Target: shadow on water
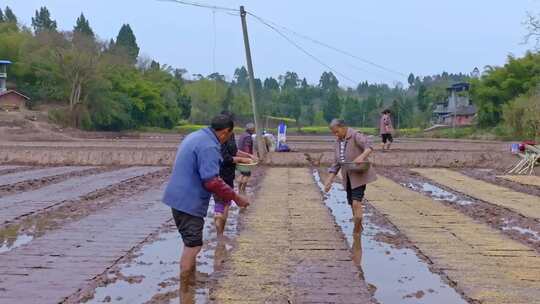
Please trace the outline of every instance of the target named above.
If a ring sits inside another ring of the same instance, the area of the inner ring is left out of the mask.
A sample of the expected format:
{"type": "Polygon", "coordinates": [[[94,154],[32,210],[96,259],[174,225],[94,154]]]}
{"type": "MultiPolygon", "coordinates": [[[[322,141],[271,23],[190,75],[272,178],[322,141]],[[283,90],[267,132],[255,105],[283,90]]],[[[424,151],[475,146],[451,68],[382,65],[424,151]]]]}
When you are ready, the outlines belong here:
{"type": "MultiPolygon", "coordinates": [[[[96,288],[94,298],[85,303],[101,303],[105,301],[111,303],[180,303],[179,294],[180,277],[179,262],[183,246],[182,239],[174,226],[167,231],[161,232],[155,240],[145,244],[134,252],[135,258],[121,263],[107,278],[113,282],[103,287],[96,288]]],[[[182,303],[209,303],[209,278],[214,272],[219,270],[226,255],[233,249],[230,240],[237,234],[238,207],[231,206],[225,234],[225,240],[217,241],[212,211],[205,220],[203,235],[205,244],[197,259],[197,271],[195,288],[190,290],[188,294],[184,293],[182,303]]],[[[209,210],[213,210],[213,201],[211,201],[209,210]]]]}
{"type": "MultiPolygon", "coordinates": [[[[431,272],[427,263],[420,258],[412,248],[402,248],[391,242],[384,242],[379,236],[384,235],[391,237],[398,237],[399,232],[394,229],[383,227],[372,220],[375,211],[367,206],[363,221],[364,227],[360,242],[354,239],[353,234],[354,223],[351,221],[352,213],[346,199],[346,194],[341,184],[335,183],[329,193],[325,195],[325,203],[332,213],[337,223],[341,228],[353,252],[353,261],[358,263],[361,257],[361,265],[366,282],[376,287],[374,294],[375,299],[381,303],[407,303],[430,304],[451,304],[468,303],[437,274],[431,272]]],[[[318,172],[314,171],[313,175],[319,187],[324,189],[318,172]]]]}

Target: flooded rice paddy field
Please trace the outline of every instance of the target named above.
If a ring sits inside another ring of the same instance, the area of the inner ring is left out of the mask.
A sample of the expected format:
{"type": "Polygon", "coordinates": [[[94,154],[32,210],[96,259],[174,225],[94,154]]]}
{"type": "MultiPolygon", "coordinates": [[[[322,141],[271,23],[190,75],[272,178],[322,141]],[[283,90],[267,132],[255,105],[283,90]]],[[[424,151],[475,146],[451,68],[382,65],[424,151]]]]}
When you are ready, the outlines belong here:
{"type": "MultiPolygon", "coordinates": [[[[182,242],[171,219],[170,210],[159,202],[171,168],[154,166],[58,166],[0,165],[0,303],[240,303],[239,298],[249,299],[254,293],[281,286],[282,294],[267,303],[350,303],[352,282],[360,295],[363,288],[371,296],[355,303],[540,303],[540,221],[536,214],[540,212],[540,187],[499,178],[501,171],[466,168],[451,170],[474,180],[470,191],[458,187],[458,181],[436,179],[413,168],[379,167],[378,172],[384,180],[367,190],[368,198],[364,207],[362,236],[354,237],[351,211],[342,186],[336,182],[328,194],[320,194],[321,181],[326,175],[323,169],[300,174],[305,168],[291,169],[289,180],[293,185],[287,195],[289,202],[283,205],[275,204],[274,208],[284,208],[278,229],[288,229],[289,236],[275,237],[282,255],[288,254],[287,265],[277,265],[285,260],[277,254],[275,264],[264,265],[265,271],[284,270],[282,283],[265,280],[241,280],[247,287],[240,289],[238,297],[225,296],[223,288],[239,274],[235,267],[247,266],[245,275],[257,277],[258,269],[248,262],[255,255],[274,255],[271,236],[266,250],[239,250],[238,241],[245,245],[244,234],[254,238],[270,214],[263,208],[272,208],[272,202],[262,202],[257,192],[273,181],[261,167],[257,172],[248,193],[262,209],[251,208],[242,212],[233,207],[227,226],[225,240],[218,240],[214,229],[212,207],[205,222],[204,234],[205,244],[197,262],[197,284],[189,295],[179,293],[179,260],[182,242]],[[324,212],[314,212],[312,216],[322,216],[325,212],[331,216],[311,219],[321,231],[335,228],[343,238],[347,259],[341,257],[342,249],[328,247],[327,237],[335,234],[309,234],[308,222],[301,217],[303,208],[291,204],[307,197],[310,204],[324,205],[324,212]],[[339,277],[345,264],[358,273],[346,286],[327,285],[315,289],[317,281],[330,282],[324,278],[339,277]],[[489,189],[490,184],[499,187],[501,195],[476,195],[475,189],[489,189]],[[298,176],[307,176],[314,189],[304,183],[296,193],[294,185],[298,176]],[[421,198],[423,204],[433,204],[433,212],[428,208],[414,213],[415,200],[421,198]],[[312,270],[316,265],[306,264],[308,255],[326,265],[324,270],[312,270]],[[310,275],[299,274],[292,265],[303,265],[310,275]],[[499,272],[501,265],[515,265],[515,271],[499,272]],[[466,265],[476,270],[474,278],[467,278],[466,265]],[[462,251],[451,246],[453,240],[466,248],[462,251]],[[317,289],[316,296],[308,299],[307,291],[317,289]],[[309,240],[300,238],[302,232],[310,235],[309,240]],[[470,236],[467,227],[473,227],[474,236],[470,236]],[[508,197],[511,202],[502,201],[497,197],[508,197]],[[411,209],[402,209],[400,203],[409,205],[411,209]],[[370,189],[379,196],[370,198],[370,189]],[[386,188],[392,190],[387,194],[379,191],[386,188]],[[478,254],[476,265],[471,253],[478,254]]],[[[323,141],[315,144],[322,149],[328,144],[323,141]]]]}

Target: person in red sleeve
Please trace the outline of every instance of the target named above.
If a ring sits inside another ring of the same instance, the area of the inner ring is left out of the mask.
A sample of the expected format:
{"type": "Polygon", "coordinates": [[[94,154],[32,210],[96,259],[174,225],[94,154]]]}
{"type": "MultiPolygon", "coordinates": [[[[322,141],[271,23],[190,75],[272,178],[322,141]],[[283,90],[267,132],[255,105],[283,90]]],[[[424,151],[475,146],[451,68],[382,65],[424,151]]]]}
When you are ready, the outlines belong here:
{"type": "Polygon", "coordinates": [[[191,133],[180,144],[175,160],[170,180],[165,190],[163,202],[171,208],[174,220],[184,244],[180,263],[181,273],[181,286],[185,292],[194,284],[196,263],[196,258],[203,245],[203,235],[204,219],[207,214],[210,198],[212,194],[223,201],[233,201],[240,207],[250,206],[247,198],[238,194],[220,178],[220,167],[222,162],[221,145],[229,140],[233,133],[234,124],[231,118],[225,115],[219,115],[212,119],[210,127],[191,133]]]}

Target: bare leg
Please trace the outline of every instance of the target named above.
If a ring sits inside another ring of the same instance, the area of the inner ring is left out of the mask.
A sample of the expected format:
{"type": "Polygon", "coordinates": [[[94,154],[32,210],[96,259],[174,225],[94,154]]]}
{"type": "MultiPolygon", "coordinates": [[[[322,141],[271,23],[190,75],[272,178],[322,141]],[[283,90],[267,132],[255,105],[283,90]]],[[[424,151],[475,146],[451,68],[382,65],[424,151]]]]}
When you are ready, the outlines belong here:
{"type": "Polygon", "coordinates": [[[223,236],[228,216],[229,206],[230,205],[226,205],[225,204],[223,213],[219,213],[215,214],[214,219],[215,223],[216,231],[218,238],[222,238],[223,236]]]}
{"type": "Polygon", "coordinates": [[[352,253],[352,258],[353,262],[358,268],[360,272],[359,274],[362,279],[364,279],[364,275],[362,267],[362,251],[361,236],[356,236],[353,238],[352,253]]]}
{"type": "Polygon", "coordinates": [[[201,250],[202,246],[194,247],[190,247],[184,246],[183,252],[181,257],[180,266],[180,275],[181,279],[180,283],[181,287],[181,291],[187,293],[195,283],[196,263],[196,258],[198,254],[201,250]]]}
{"type": "Polygon", "coordinates": [[[363,229],[362,224],[363,208],[361,202],[359,201],[354,200],[352,204],[353,219],[354,225],[353,235],[358,238],[361,234],[363,229]]]}
{"type": "Polygon", "coordinates": [[[246,179],[247,177],[243,175],[241,175],[240,180],[238,187],[239,187],[239,192],[242,194],[246,193],[245,192],[246,185],[247,181],[246,179]]]}

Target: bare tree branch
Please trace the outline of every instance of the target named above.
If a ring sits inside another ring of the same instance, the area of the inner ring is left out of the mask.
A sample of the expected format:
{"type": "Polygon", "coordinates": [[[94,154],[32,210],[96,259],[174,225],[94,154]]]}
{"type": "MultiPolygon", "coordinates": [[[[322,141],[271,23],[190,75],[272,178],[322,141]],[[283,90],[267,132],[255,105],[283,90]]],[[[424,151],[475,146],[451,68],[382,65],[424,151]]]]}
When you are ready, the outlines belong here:
{"type": "Polygon", "coordinates": [[[533,13],[529,12],[527,14],[526,20],[524,21],[524,25],[525,25],[528,33],[524,36],[525,40],[524,43],[528,43],[531,41],[535,41],[535,46],[537,49],[540,48],[540,15],[536,17],[533,13]]]}

